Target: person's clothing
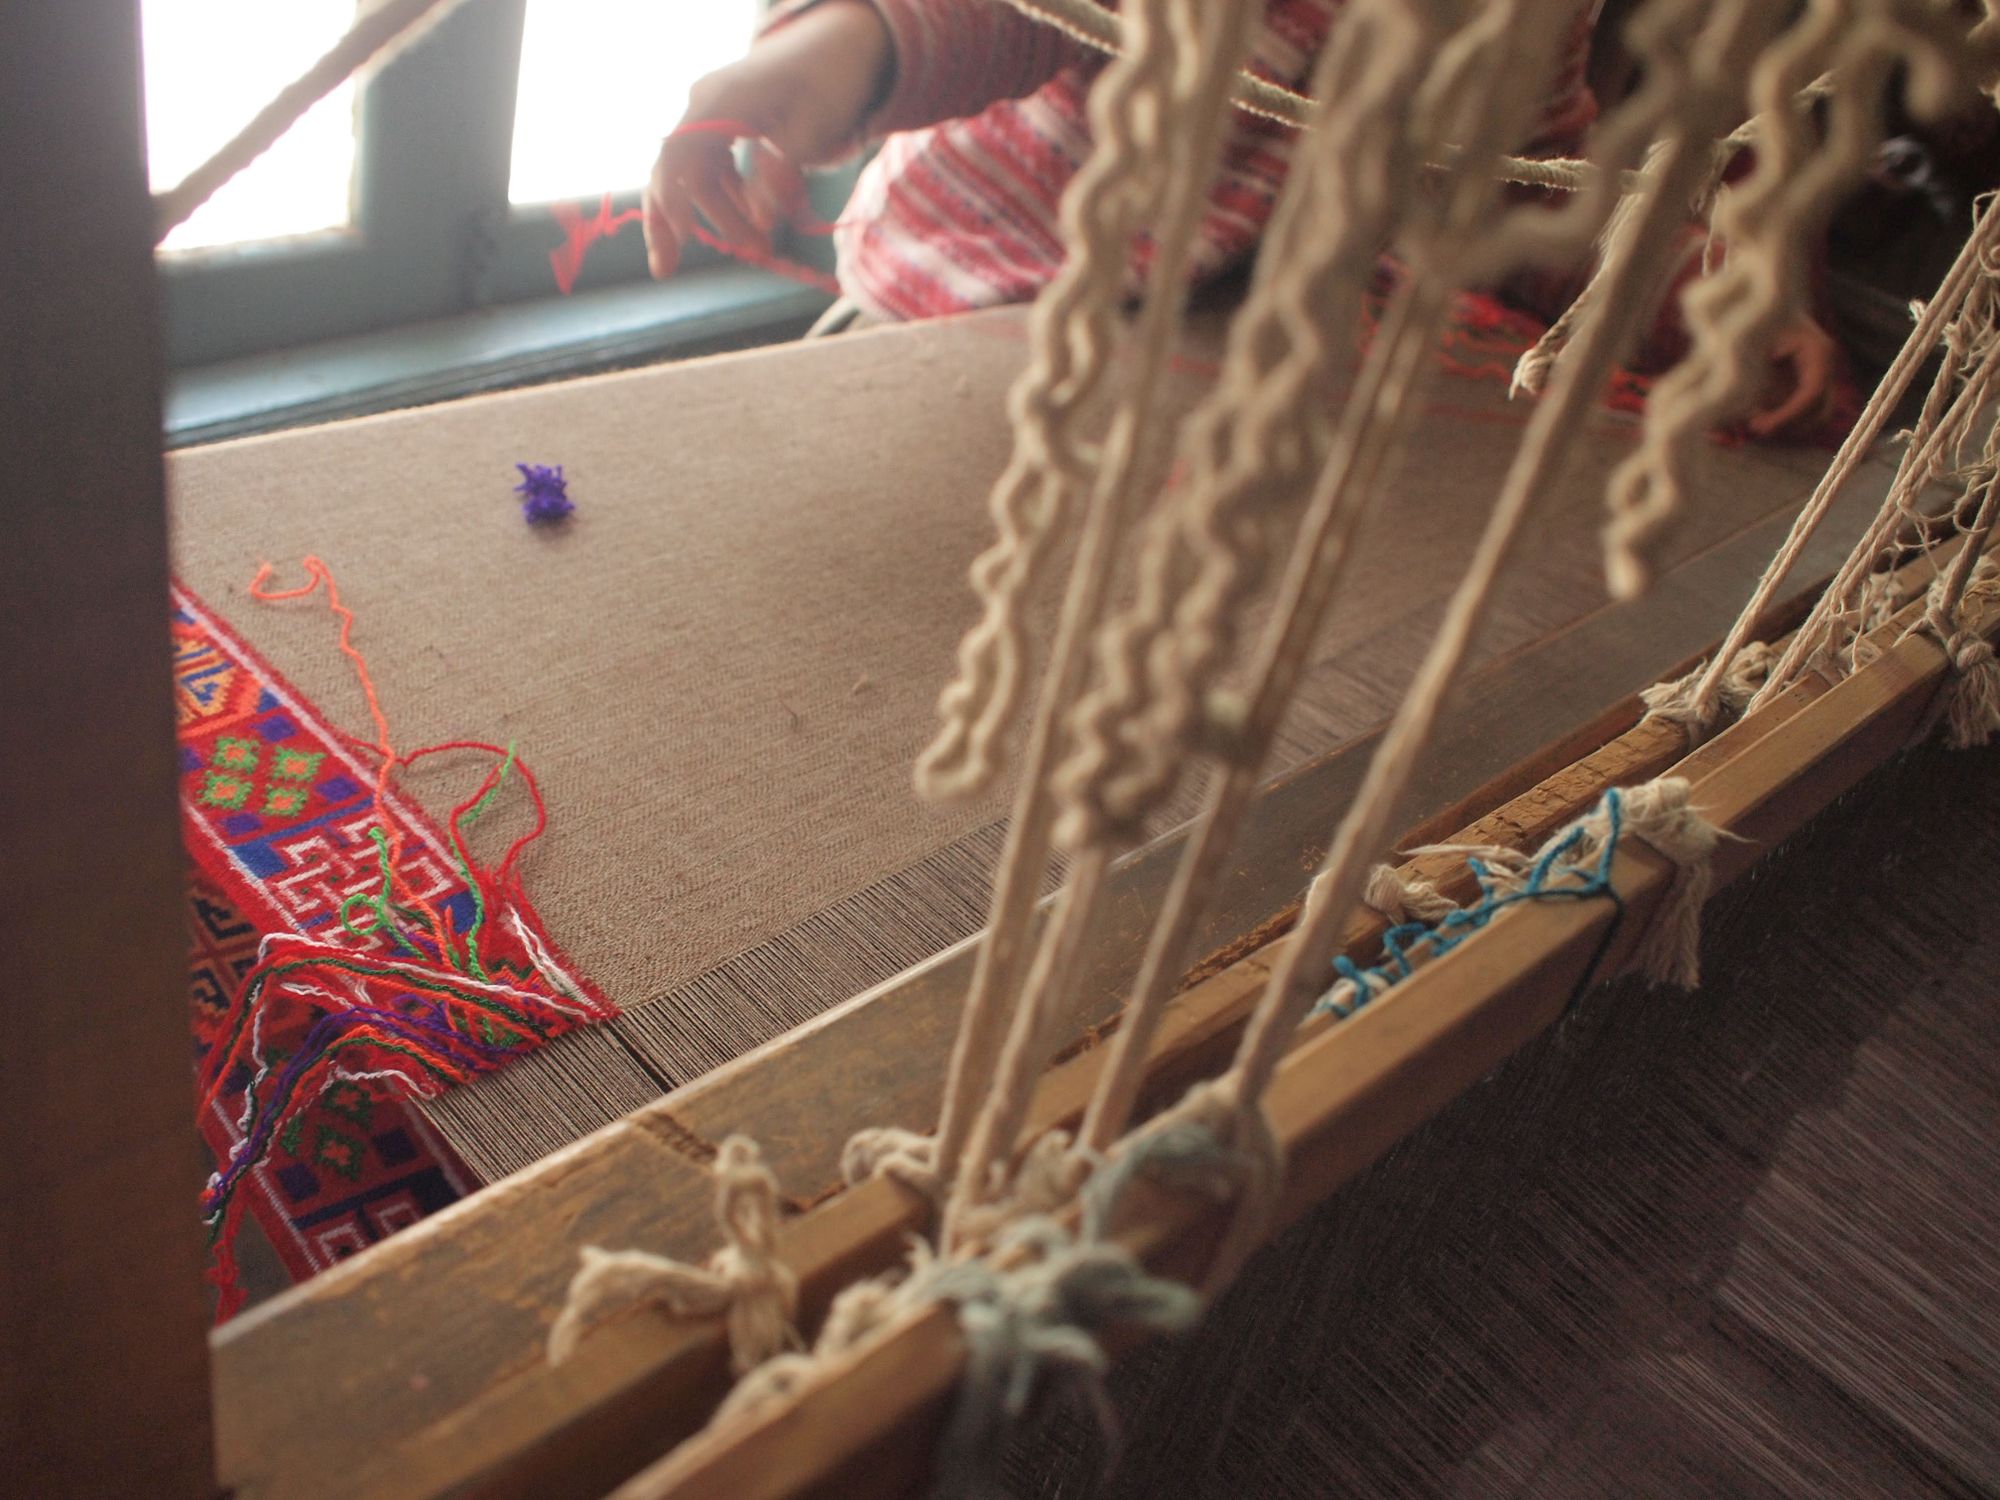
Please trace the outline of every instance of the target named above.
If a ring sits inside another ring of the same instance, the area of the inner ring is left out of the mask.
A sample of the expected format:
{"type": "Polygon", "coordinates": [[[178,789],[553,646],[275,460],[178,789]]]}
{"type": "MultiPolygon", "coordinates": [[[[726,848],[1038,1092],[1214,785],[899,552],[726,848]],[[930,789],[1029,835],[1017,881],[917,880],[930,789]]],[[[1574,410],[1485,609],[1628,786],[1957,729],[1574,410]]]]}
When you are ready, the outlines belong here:
{"type": "MultiPolygon", "coordinates": [[[[878,154],[863,172],[836,237],[842,291],[875,318],[900,321],[1031,299],[1053,277],[1063,261],[1057,211],[1062,192],[1090,151],[1085,95],[1106,58],[998,0],[871,0],[891,33],[896,59],[894,81],[862,129],[865,138],[883,137],[878,154]]],[[[1206,280],[1246,257],[1265,228],[1284,177],[1295,133],[1284,125],[1236,112],[1194,250],[1192,274],[1206,280]]],[[[1251,66],[1270,81],[1303,91],[1341,0],[1269,0],[1251,66]]],[[[1583,76],[1589,37],[1588,18],[1580,14],[1533,149],[1554,155],[1575,149],[1597,108],[1583,76]]],[[[775,25],[817,0],[781,9],[775,25]]]]}

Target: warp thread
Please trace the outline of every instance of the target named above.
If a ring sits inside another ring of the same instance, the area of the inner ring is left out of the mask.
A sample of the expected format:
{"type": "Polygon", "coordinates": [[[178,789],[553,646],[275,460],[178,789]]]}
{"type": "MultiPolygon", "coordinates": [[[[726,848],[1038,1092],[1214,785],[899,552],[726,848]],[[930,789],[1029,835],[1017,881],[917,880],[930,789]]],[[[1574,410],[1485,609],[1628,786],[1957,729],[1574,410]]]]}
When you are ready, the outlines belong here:
{"type": "Polygon", "coordinates": [[[1303,489],[1334,451],[1337,427],[1322,398],[1329,371],[1353,344],[1362,297],[1383,244],[1394,240],[1412,200],[1395,189],[1407,147],[1402,124],[1440,42],[1440,28],[1395,4],[1344,7],[1315,66],[1314,91],[1326,104],[1297,146],[1264,240],[1264,266],[1232,328],[1220,379],[1184,425],[1178,454],[1183,481],[1171,488],[1137,555],[1134,596],[1099,627],[1097,678],[1072,711],[1074,745],[1055,784],[1064,809],[1059,838],[1073,851],[1097,842],[1130,842],[1179,783],[1190,744],[1234,749],[1241,761],[1257,752],[1233,697],[1214,693],[1237,647],[1243,604],[1264,580],[1280,527],[1297,510],[1303,489]],[[1203,723],[1220,706],[1223,723],[1203,723]]]}
{"type": "Polygon", "coordinates": [[[1135,494],[1136,458],[1155,412],[1152,392],[1169,355],[1205,183],[1219,150],[1223,112],[1217,77],[1247,45],[1256,7],[1248,1],[1145,0],[1128,8],[1136,46],[1105,69],[1090,92],[1092,150],[1061,198],[1065,259],[1029,318],[1031,360],[1011,391],[1015,450],[989,497],[997,535],[972,566],[971,581],[982,612],[960,643],[955,677],[939,698],[940,731],[917,762],[918,789],[928,795],[965,794],[997,772],[1006,727],[1026,694],[1026,600],[1050,560],[1054,526],[1084,501],[1075,559],[1030,723],[1005,852],[994,876],[990,915],[947,1069],[935,1157],[964,1207],[985,1195],[987,1165],[1010,1154],[1050,1036],[1043,1019],[1061,992],[1098,893],[1106,859],[1097,851],[1072,865],[1060,907],[1029,963],[1029,923],[1049,857],[1054,811],[1047,783],[1063,747],[1065,710],[1088,672],[1087,631],[1109,594],[1135,494]],[[1122,247],[1143,227],[1154,237],[1145,298],[1135,331],[1138,373],[1120,394],[1101,448],[1085,441],[1080,419],[1109,372],[1127,269],[1122,247]],[[1020,997],[1010,1023],[1002,1007],[1020,997]]]}
{"type": "MultiPolygon", "coordinates": [[[[1007,728],[1026,693],[1029,655],[1024,604],[1050,566],[1052,536],[1091,487],[1099,456],[1087,442],[1081,421],[1110,369],[1128,278],[1126,247],[1141,229],[1153,228],[1174,179],[1178,139],[1191,122],[1191,103],[1174,100],[1175,85],[1199,72],[1179,56],[1194,28],[1173,19],[1173,6],[1155,1],[1127,8],[1130,43],[1099,76],[1088,97],[1091,150],[1063,193],[1059,215],[1065,254],[1059,270],[1034,301],[1028,325],[1032,358],[1009,393],[1015,450],[989,496],[996,537],[973,563],[970,580],[981,605],[980,618],[961,640],[954,677],[939,698],[940,729],[917,763],[919,793],[939,801],[978,794],[998,775],[1007,728]]],[[[1178,162],[1180,173],[1213,171],[1213,137],[1199,157],[1178,162]]],[[[1160,285],[1157,262],[1148,307],[1156,311],[1181,289],[1160,285]]],[[[1173,243],[1158,247],[1177,256],[1193,232],[1189,221],[1173,243]]],[[[1235,0],[1210,12],[1242,12],[1235,0]]]]}
{"type": "MultiPolygon", "coordinates": [[[[1291,551],[1274,618],[1257,650],[1252,709],[1228,714],[1230,764],[1214,780],[1143,964],[1113,1055],[1085,1121],[1086,1135],[1099,1150],[1109,1146],[1131,1111],[1140,1061],[1187,944],[1253,789],[1260,744],[1276,727],[1347,560],[1353,555],[1353,540],[1379,492],[1375,482],[1410,406],[1417,372],[1465,268],[1461,247],[1477,243],[1506,264],[1504,249],[1524,235],[1546,248],[1546,235],[1582,237],[1597,220],[1601,191],[1559,215],[1523,209],[1501,215],[1495,235],[1466,231],[1494,207],[1480,158],[1468,157],[1463,175],[1407,226],[1416,272],[1391,301],[1355,389],[1348,393],[1343,428],[1321,469],[1291,551]]],[[[1482,59],[1492,60],[1485,79],[1515,76],[1526,66],[1508,39],[1549,34],[1530,9],[1510,4],[1484,9],[1446,44],[1430,45],[1417,37],[1416,58],[1438,56],[1439,68],[1419,87],[1416,97],[1370,111],[1367,98],[1398,70],[1407,45],[1348,46],[1330,42],[1323,59],[1346,53],[1360,75],[1322,92],[1351,106],[1303,143],[1288,180],[1287,197],[1267,236],[1264,264],[1297,272],[1351,233],[1350,257],[1336,257],[1322,268],[1333,284],[1307,282],[1278,295],[1283,278],[1275,270],[1264,282],[1282,316],[1262,332],[1248,303],[1232,331],[1232,350],[1283,346],[1297,319],[1312,323],[1311,310],[1336,307],[1344,300],[1340,284],[1378,264],[1375,252],[1390,233],[1373,215],[1382,205],[1428,203],[1430,195],[1396,191],[1395,172],[1428,142],[1456,136],[1490,142],[1507,139],[1526,122],[1510,117],[1520,98],[1503,108],[1476,76],[1482,59]],[[1400,117],[1427,100],[1438,109],[1417,108],[1414,133],[1392,140],[1350,128],[1371,118],[1400,117]],[[1301,191],[1323,173],[1332,175],[1330,213],[1293,216],[1301,191]],[[1295,246],[1280,231],[1300,228],[1295,246]],[[1341,184],[1350,171],[1359,179],[1341,184]]],[[[1106,740],[1091,717],[1108,706],[1141,718],[1156,716],[1162,701],[1133,690],[1149,657],[1157,667],[1157,652],[1132,630],[1166,629],[1167,616],[1144,611],[1150,624],[1131,617],[1106,625],[1104,639],[1111,649],[1097,690],[1078,705],[1077,718],[1096,739],[1080,746],[1058,790],[1087,792],[1096,774],[1088,760],[1115,749],[1133,725],[1106,740]]],[[[1238,435],[1222,457],[1297,448],[1301,431],[1311,431],[1305,413],[1293,420],[1277,420],[1264,443],[1238,435]]],[[[1251,527],[1227,523],[1199,527],[1200,553],[1255,541],[1251,527]]],[[[1173,599],[1210,594],[1154,572],[1157,602],[1178,617],[1173,599]]],[[[1295,360],[1280,360],[1284,380],[1260,373],[1246,383],[1261,390],[1267,380],[1281,394],[1294,378],[1315,385],[1310,368],[1301,373],[1295,360]]],[[[1233,703],[1231,695],[1196,694],[1183,679],[1176,691],[1182,703],[1233,703]]],[[[1152,764],[1172,774],[1172,759],[1132,756],[1133,777],[1149,777],[1152,764]]],[[[1278,1022],[1261,1028],[1262,1049],[1273,1059],[1287,1026],[1278,1022]]],[[[1286,1008],[1314,997],[1311,980],[1292,988],[1288,979],[1286,1008]]],[[[1195,719],[1193,742],[1211,750],[1214,726],[1195,719]]],[[[1358,4],[1343,12],[1342,24],[1372,20],[1358,4]]],[[[1345,900],[1329,888],[1323,906],[1344,908],[1345,900]]],[[[1116,779],[1129,792],[1143,784],[1120,771],[1116,779]]],[[[1312,343],[1302,332],[1292,341],[1300,354],[1312,343]]],[[[1140,600],[1146,602],[1148,571],[1142,562],[1140,600]]],[[[1070,831],[1079,840],[1090,834],[1087,824],[1070,831]]],[[[1108,752],[1099,762],[1108,771],[1116,768],[1108,752]]],[[[1537,487],[1530,480],[1518,493],[1531,496],[1537,487]]],[[[1355,869],[1355,896],[1366,870],[1355,869]]],[[[1152,746],[1171,749],[1170,739],[1155,739],[1152,746]]],[[[1551,419],[1550,432],[1570,425],[1551,419]]],[[[1317,337],[1329,336],[1324,317],[1317,337]]]]}
{"type": "Polygon", "coordinates": [[[730,1136],[721,1143],[711,1170],[716,1182],[715,1214],[727,1242],[701,1267],[640,1250],[612,1252],[587,1245],[548,1338],[548,1359],[556,1365],[571,1357],[588,1333],[616,1311],[657,1304],[682,1317],[726,1316],[732,1369],[739,1377],[800,1342],[792,1321],[797,1305],[797,1278],[777,1254],[778,1188],[756,1145],[744,1136],[730,1136]]]}

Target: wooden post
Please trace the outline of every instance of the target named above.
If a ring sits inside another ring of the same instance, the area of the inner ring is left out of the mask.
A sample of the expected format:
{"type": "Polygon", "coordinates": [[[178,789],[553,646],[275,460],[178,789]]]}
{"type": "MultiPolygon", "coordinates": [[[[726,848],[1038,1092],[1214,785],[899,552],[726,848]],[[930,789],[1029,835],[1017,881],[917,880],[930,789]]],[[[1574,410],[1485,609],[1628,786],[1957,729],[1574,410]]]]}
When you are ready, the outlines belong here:
{"type": "Polygon", "coordinates": [[[168,636],[155,290],[142,130],[137,0],[9,0],[0,18],[0,427],[5,475],[0,504],[0,1266],[0,1488],[23,1495],[180,1497],[213,1493],[189,1033],[168,636]]]}

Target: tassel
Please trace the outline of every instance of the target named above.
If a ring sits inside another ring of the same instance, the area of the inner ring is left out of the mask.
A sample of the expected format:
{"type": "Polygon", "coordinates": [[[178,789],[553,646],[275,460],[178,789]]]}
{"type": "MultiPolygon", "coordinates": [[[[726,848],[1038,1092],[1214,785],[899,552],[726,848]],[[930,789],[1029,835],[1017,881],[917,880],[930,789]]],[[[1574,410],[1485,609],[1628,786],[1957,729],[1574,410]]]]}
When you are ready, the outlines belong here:
{"type": "Polygon", "coordinates": [[[1996,661],[1994,648],[1984,639],[1968,632],[1955,635],[1947,646],[1955,676],[1946,690],[1946,744],[1953,749],[1967,749],[1988,745],[2000,731],[2000,661],[1996,661]]]}

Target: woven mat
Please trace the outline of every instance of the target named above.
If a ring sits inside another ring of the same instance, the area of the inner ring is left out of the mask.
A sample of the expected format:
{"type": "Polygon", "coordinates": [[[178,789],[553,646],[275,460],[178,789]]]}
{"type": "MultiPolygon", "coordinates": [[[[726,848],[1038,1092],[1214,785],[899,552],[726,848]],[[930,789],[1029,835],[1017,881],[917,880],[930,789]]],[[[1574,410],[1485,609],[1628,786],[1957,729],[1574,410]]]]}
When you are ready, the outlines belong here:
{"type": "MultiPolygon", "coordinates": [[[[293,582],[299,557],[317,553],[337,575],[400,745],[466,738],[513,742],[541,779],[553,823],[525,869],[527,890],[552,935],[627,1016],[568,1038],[433,1107],[432,1116],[475,1169],[490,1177],[592,1128],[973,929],[1005,795],[944,809],[917,802],[908,775],[971,608],[963,572],[991,532],[983,500],[1009,446],[1000,397],[1023,362],[1022,313],[1007,311],[548,387],[178,454],[170,462],[178,574],[339,726],[365,731],[365,709],[321,608],[254,604],[243,591],[260,560],[293,582]],[[565,465],[579,511],[561,530],[529,530],[509,490],[521,461],[565,465]]],[[[1496,382],[1445,375],[1420,423],[1412,471],[1401,480],[1316,661],[1279,757],[1290,763],[1375,723],[1389,710],[1455,578],[1524,414],[1496,382]]],[[[1535,639],[1601,603],[1594,519],[1604,473],[1630,446],[1631,419],[1604,413],[1551,500],[1552,518],[1518,568],[1479,651],[1485,658],[1535,639]]],[[[1711,453],[1676,553],[1688,554],[1798,500],[1822,455],[1755,448],[1711,453]]],[[[1185,409],[1212,383],[1215,333],[1197,328],[1171,375],[1170,401],[1185,409]]],[[[418,770],[405,790],[435,818],[461,787],[418,770]]]]}

